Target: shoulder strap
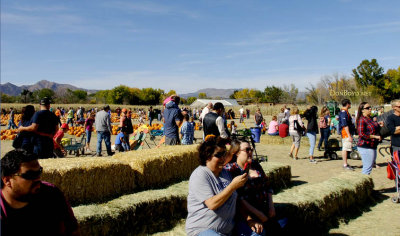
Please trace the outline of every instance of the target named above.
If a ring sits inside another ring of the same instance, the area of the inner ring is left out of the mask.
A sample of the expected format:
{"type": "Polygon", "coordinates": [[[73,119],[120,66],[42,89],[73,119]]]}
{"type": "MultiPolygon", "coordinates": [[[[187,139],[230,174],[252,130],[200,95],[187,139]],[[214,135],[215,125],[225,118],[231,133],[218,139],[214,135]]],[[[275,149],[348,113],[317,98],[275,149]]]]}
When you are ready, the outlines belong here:
{"type": "MultiPolygon", "coordinates": [[[[4,197],[2,191],[0,191],[1,193],[1,197],[0,201],[1,209],[6,217],[7,217],[7,213],[4,205],[3,200],[4,197]]],[[[0,215],[1,220],[2,218],[1,213],[0,215]]]]}

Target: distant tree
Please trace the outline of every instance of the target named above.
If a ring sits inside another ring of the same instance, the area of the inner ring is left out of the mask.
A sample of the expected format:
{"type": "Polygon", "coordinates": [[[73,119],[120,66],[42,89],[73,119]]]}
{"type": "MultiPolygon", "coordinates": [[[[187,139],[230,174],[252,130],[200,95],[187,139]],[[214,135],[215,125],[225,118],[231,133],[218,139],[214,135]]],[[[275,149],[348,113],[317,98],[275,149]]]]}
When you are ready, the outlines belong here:
{"type": "Polygon", "coordinates": [[[202,92],[203,93],[199,93],[198,96],[199,99],[206,99],[207,97],[206,93],[202,92]]]}
{"type": "Polygon", "coordinates": [[[32,94],[32,99],[33,97],[34,102],[39,102],[42,98],[46,97],[52,100],[54,100],[56,98],[55,93],[53,90],[46,88],[42,88],[44,89],[34,91],[32,94]]]}
{"type": "Polygon", "coordinates": [[[280,88],[275,86],[267,86],[264,91],[264,101],[267,102],[279,103],[282,100],[284,91],[280,88]]]}
{"type": "Polygon", "coordinates": [[[130,88],[124,85],[120,85],[120,86],[115,87],[111,90],[110,94],[112,99],[112,103],[115,104],[128,104],[130,99],[130,88]]]}
{"type": "Polygon", "coordinates": [[[397,70],[395,69],[389,69],[385,75],[385,83],[384,87],[387,92],[385,99],[387,101],[390,99],[399,99],[400,97],[400,65],[397,70]]]}
{"type": "Polygon", "coordinates": [[[383,88],[384,84],[384,70],[383,68],[379,66],[376,59],[372,59],[371,62],[368,60],[363,60],[360,64],[356,69],[353,69],[353,75],[358,84],[362,87],[366,87],[372,85],[378,88],[383,88]]]}
{"type": "Polygon", "coordinates": [[[296,102],[297,97],[298,93],[298,88],[293,84],[288,85],[284,85],[283,88],[283,94],[282,98],[283,102],[288,103],[295,104],[296,102]]]}
{"type": "Polygon", "coordinates": [[[32,96],[32,92],[26,89],[25,89],[21,92],[21,96],[23,99],[23,103],[25,103],[29,102],[30,99],[28,99],[32,96]]]}
{"type": "Polygon", "coordinates": [[[198,99],[195,97],[188,97],[187,100],[187,104],[189,105],[196,101],[198,99]]]}
{"type": "Polygon", "coordinates": [[[159,104],[161,99],[164,94],[164,90],[151,88],[143,88],[141,91],[139,98],[140,98],[140,104],[143,105],[155,105],[159,104]]]}
{"type": "Polygon", "coordinates": [[[3,93],[1,93],[1,103],[14,103],[15,101],[15,97],[13,96],[8,95],[3,93]]]}
{"type": "Polygon", "coordinates": [[[83,90],[77,90],[73,91],[74,98],[75,97],[79,100],[77,101],[83,102],[87,100],[88,94],[87,96],[87,91],[83,90]]]}
{"type": "Polygon", "coordinates": [[[239,90],[234,90],[234,92],[228,97],[231,99],[235,99],[235,95],[238,91],[239,93],[239,90]]]}

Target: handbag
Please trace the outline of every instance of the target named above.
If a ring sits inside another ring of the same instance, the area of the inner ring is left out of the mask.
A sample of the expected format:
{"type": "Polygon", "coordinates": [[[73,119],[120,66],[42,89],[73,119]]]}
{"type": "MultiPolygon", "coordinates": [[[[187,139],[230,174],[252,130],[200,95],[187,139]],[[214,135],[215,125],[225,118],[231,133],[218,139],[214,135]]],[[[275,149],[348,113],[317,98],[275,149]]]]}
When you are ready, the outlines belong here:
{"type": "Polygon", "coordinates": [[[294,130],[296,130],[300,136],[304,136],[305,134],[305,130],[299,123],[297,119],[295,120],[294,121],[294,130]]]}

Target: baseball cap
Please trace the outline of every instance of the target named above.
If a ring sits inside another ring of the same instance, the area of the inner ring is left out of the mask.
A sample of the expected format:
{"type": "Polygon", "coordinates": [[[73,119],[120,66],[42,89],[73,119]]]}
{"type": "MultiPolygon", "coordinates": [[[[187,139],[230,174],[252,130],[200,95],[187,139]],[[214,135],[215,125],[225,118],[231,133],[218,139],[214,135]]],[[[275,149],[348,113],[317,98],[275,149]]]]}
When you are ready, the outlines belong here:
{"type": "Polygon", "coordinates": [[[41,105],[49,105],[50,103],[50,99],[46,97],[45,97],[41,99],[40,104],[41,105]]]}

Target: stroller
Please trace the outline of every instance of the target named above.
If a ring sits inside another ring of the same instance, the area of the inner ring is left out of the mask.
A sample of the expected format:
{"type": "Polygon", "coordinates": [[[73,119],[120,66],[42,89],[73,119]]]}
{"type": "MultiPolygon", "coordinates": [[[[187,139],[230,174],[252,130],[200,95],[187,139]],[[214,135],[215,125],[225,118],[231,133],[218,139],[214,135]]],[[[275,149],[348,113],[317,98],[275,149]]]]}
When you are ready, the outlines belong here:
{"type": "Polygon", "coordinates": [[[258,155],[256,149],[255,141],[254,138],[254,134],[252,134],[250,129],[245,129],[241,130],[237,130],[237,132],[236,134],[232,134],[231,138],[233,139],[242,140],[249,142],[252,146],[255,154],[255,157],[253,157],[254,160],[260,162],[267,161],[268,159],[268,157],[266,156],[258,155]]]}
{"type": "Polygon", "coordinates": [[[395,203],[400,203],[400,155],[400,151],[395,151],[394,150],[393,155],[390,155],[390,147],[383,147],[379,149],[379,153],[383,156],[382,149],[391,156],[391,160],[387,159],[388,165],[388,176],[386,176],[390,179],[395,180],[396,190],[396,196],[392,196],[392,202],[395,203]]]}
{"type": "MultiPolygon", "coordinates": [[[[337,151],[341,151],[342,149],[343,148],[339,145],[339,141],[337,139],[333,138],[328,140],[328,144],[326,148],[325,147],[324,157],[329,159],[336,160],[338,159],[337,151]]],[[[349,157],[354,160],[359,160],[362,158],[361,157],[357,150],[357,144],[358,140],[354,138],[353,137],[352,150],[349,156],[349,157]]]]}

